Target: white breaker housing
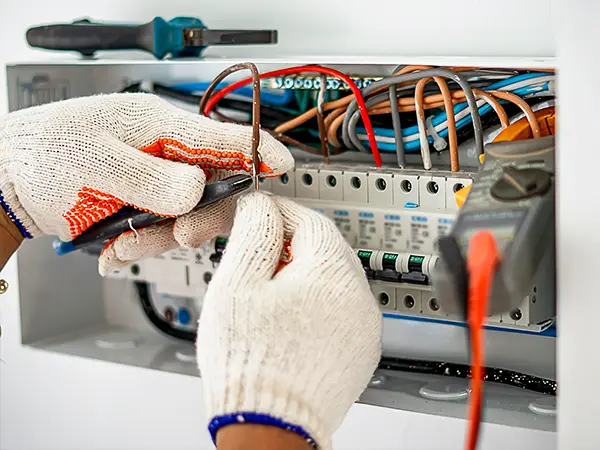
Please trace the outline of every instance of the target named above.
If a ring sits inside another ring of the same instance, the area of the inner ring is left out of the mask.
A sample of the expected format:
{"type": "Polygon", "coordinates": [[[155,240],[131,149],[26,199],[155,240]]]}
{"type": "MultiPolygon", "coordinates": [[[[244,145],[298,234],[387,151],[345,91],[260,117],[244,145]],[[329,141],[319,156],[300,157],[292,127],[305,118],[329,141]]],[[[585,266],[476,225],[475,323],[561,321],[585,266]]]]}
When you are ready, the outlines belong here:
{"type": "MultiPolygon", "coordinates": [[[[457,190],[472,183],[471,172],[461,172],[389,169],[365,169],[364,165],[301,164],[281,177],[261,180],[260,189],[279,195],[289,197],[333,220],[350,245],[361,252],[363,264],[368,274],[375,275],[370,278],[371,288],[386,317],[399,316],[418,317],[452,322],[463,321],[460,317],[447,314],[439,304],[429,278],[437,257],[437,239],[449,232],[458,209],[454,195],[457,190]],[[420,275],[415,278],[411,268],[416,260],[420,275]],[[384,265],[390,268],[387,277],[384,265]]],[[[194,302],[197,307],[218,264],[215,258],[215,241],[196,249],[178,249],[114,272],[108,276],[153,283],[159,293],[199,299],[194,302]]],[[[554,301],[542,301],[533,292],[524,298],[518,311],[487,318],[489,326],[541,331],[550,325],[555,315],[554,301]]],[[[160,304],[171,301],[169,296],[160,298],[160,304]]],[[[184,327],[195,328],[194,321],[184,327]]]]}

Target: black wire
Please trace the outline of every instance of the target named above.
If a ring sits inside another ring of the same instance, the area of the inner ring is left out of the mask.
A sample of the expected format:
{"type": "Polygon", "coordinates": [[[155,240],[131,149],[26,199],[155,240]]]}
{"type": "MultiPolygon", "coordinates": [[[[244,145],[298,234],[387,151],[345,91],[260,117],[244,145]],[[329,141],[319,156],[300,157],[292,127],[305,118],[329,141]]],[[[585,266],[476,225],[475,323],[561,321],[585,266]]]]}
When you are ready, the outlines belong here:
{"type": "MultiPolygon", "coordinates": [[[[463,378],[467,379],[471,377],[471,370],[468,365],[433,361],[426,361],[397,358],[383,357],[380,361],[378,368],[380,369],[414,373],[438,375],[456,378],[463,378]]],[[[492,368],[485,368],[484,381],[492,382],[520,388],[545,395],[556,396],[557,386],[556,381],[504,369],[492,368]]]]}
{"type": "Polygon", "coordinates": [[[146,316],[153,325],[160,331],[170,337],[190,342],[195,342],[196,336],[195,332],[188,331],[179,329],[175,327],[158,315],[152,303],[150,296],[148,283],[140,282],[135,282],[134,284],[137,291],[140,303],[146,316]]]}
{"type": "MultiPolygon", "coordinates": [[[[468,365],[434,361],[415,360],[389,357],[382,357],[378,367],[380,369],[414,373],[428,374],[467,379],[471,377],[471,370],[468,365]]],[[[545,395],[556,396],[557,385],[555,381],[504,369],[492,368],[485,368],[484,381],[492,382],[524,389],[545,395]]],[[[183,330],[174,327],[168,322],[159,316],[152,303],[148,283],[140,282],[134,282],[138,294],[140,303],[147,318],[158,330],[170,337],[189,342],[195,342],[196,336],[195,332],[183,330]]]]}
{"type": "MultiPolygon", "coordinates": [[[[181,101],[188,104],[199,105],[203,96],[186,93],[164,85],[153,83],[151,92],[157,95],[166,97],[181,101]]],[[[294,118],[294,115],[271,106],[265,105],[261,105],[261,124],[268,128],[273,128],[294,118]]],[[[234,99],[223,99],[218,103],[221,107],[251,114],[252,110],[252,102],[234,99]]],[[[125,87],[121,92],[143,92],[140,82],[125,87]]]]}

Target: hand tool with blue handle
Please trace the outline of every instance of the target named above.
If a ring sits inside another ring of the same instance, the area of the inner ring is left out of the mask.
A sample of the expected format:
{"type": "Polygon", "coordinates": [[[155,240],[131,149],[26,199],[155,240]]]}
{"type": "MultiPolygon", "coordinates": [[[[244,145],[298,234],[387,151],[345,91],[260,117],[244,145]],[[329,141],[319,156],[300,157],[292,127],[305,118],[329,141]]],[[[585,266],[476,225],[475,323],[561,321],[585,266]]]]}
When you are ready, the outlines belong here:
{"type": "Polygon", "coordinates": [[[207,46],[218,45],[277,44],[277,30],[209,30],[200,19],[188,17],[177,17],[169,21],[157,17],[149,23],[138,25],[94,23],[87,19],[76,21],[70,24],[56,24],[33,27],[26,32],[26,39],[30,46],[44,49],[70,51],[77,51],[86,56],[90,56],[99,50],[142,50],[153,54],[158,59],[162,59],[169,54],[176,58],[183,57],[199,57],[207,46]]]}
{"type": "MultiPolygon", "coordinates": [[[[79,236],[69,242],[64,242],[57,239],[54,243],[54,249],[58,255],[64,255],[83,248],[109,240],[118,236],[125,232],[137,229],[171,219],[129,207],[121,209],[118,213],[112,215],[93,225],[79,236]]],[[[193,211],[203,208],[220,200],[242,192],[250,187],[253,182],[253,177],[246,175],[235,175],[221,181],[206,185],[200,201],[193,211]]]]}

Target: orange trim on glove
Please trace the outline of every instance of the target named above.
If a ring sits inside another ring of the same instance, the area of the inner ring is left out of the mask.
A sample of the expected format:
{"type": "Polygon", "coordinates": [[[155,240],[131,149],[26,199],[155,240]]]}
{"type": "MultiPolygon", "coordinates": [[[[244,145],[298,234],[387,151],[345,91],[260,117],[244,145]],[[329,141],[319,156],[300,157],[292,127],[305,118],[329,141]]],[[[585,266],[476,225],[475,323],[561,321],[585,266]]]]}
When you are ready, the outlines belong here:
{"type": "MultiPolygon", "coordinates": [[[[199,166],[204,170],[211,169],[219,169],[235,171],[241,170],[252,173],[252,159],[241,152],[216,151],[209,149],[192,149],[174,139],[160,138],[154,143],[139,150],[145,153],[161,158],[199,166]],[[182,152],[191,155],[199,156],[185,156],[182,152]]],[[[165,217],[177,217],[159,214],[155,212],[123,201],[112,195],[84,186],[78,194],[79,199],[74,206],[63,214],[69,225],[71,235],[73,239],[80,235],[94,224],[114,214],[124,206],[129,206],[165,217]]],[[[260,166],[261,173],[273,174],[272,169],[261,161],[260,166]]],[[[211,178],[211,172],[207,172],[207,179],[211,178]]]]}

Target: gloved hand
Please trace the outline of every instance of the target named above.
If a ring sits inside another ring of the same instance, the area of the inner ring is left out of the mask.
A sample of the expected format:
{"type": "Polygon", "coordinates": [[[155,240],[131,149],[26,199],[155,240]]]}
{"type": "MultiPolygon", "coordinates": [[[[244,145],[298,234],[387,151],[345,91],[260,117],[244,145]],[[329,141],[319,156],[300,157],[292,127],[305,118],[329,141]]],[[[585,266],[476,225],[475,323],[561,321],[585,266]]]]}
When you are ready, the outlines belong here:
{"type": "MultiPolygon", "coordinates": [[[[107,247],[100,258],[99,269],[102,274],[143,257],[153,256],[178,246],[195,247],[225,231],[231,226],[235,203],[233,199],[224,200],[198,212],[187,214],[200,200],[206,182],[226,177],[240,170],[251,172],[251,127],[218,122],[182,110],[156,96],[148,94],[112,94],[72,99],[17,111],[0,119],[0,204],[25,237],[30,238],[44,234],[57,236],[64,241],[72,240],[94,223],[112,214],[127,204],[165,216],[181,216],[177,219],[122,235],[107,247]]],[[[262,160],[261,172],[267,175],[280,175],[293,167],[293,159],[287,148],[262,131],[259,152],[262,160]]]]}
{"type": "Polygon", "coordinates": [[[339,426],[352,404],[366,387],[379,361],[382,317],[358,259],[330,219],[286,199],[254,193],[240,198],[234,224],[221,263],[208,288],[199,322],[197,345],[198,362],[204,388],[213,439],[220,428],[238,422],[268,424],[294,430],[323,450],[330,449],[332,434],[339,426]],[[291,261],[275,274],[285,242],[290,239],[291,261]]]}

